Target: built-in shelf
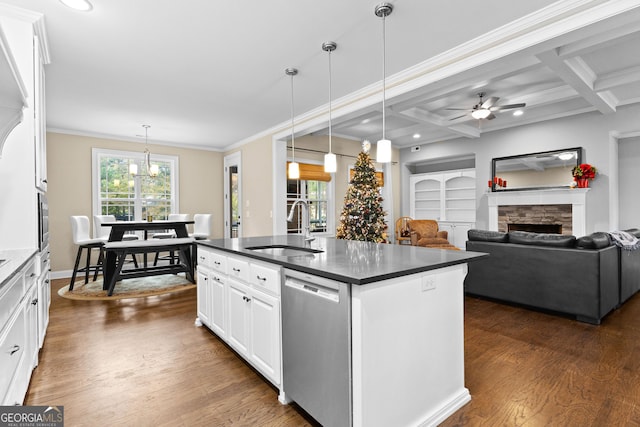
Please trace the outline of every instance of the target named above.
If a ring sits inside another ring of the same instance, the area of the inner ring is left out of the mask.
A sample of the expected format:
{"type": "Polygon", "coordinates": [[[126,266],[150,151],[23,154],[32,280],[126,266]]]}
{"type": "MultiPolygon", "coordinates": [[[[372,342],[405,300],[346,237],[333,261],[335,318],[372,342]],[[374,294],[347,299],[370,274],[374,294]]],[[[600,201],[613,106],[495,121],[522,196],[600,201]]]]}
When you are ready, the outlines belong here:
{"type": "Polygon", "coordinates": [[[27,92],[19,73],[18,69],[4,34],[0,26],[0,158],[2,157],[2,153],[6,139],[13,129],[22,121],[23,115],[23,110],[27,105],[27,92]]]}

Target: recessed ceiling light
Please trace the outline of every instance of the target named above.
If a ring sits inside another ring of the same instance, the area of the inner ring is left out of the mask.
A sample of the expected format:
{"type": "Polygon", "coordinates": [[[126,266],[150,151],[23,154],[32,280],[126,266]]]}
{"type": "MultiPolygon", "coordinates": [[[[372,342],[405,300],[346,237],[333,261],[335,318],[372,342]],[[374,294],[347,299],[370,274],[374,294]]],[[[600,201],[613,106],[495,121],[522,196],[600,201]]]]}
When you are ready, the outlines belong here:
{"type": "Polygon", "coordinates": [[[521,110],[518,110],[514,111],[513,115],[515,116],[519,116],[523,115],[523,111],[521,110]]]}
{"type": "Polygon", "coordinates": [[[364,119],[360,122],[363,124],[366,124],[370,122],[370,119],[366,118],[368,119],[364,119]]]}
{"type": "Polygon", "coordinates": [[[414,139],[417,139],[421,137],[422,136],[418,133],[415,133],[413,136],[414,139]]]}
{"type": "Polygon", "coordinates": [[[75,10],[82,11],[88,11],[92,10],[92,6],[90,2],[87,0],[60,0],[60,2],[64,4],[66,6],[75,10]]]}

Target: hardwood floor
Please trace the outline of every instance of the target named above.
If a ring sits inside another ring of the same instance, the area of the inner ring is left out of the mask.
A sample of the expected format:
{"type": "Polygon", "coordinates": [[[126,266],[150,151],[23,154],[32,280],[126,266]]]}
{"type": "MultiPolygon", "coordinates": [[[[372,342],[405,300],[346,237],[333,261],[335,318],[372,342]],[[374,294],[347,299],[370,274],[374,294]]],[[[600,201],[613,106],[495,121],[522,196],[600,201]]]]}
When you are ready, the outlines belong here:
{"type": "MultiPolygon", "coordinates": [[[[277,391],[207,329],[194,327],[196,304],[196,290],[142,299],[87,302],[62,299],[56,291],[68,282],[61,279],[52,282],[51,319],[39,366],[34,372],[25,405],[64,405],[66,426],[126,425],[153,426],[289,426],[315,425],[296,405],[281,405],[277,400],[277,391]]],[[[605,318],[602,325],[594,326],[557,316],[473,298],[465,299],[465,377],[473,400],[444,422],[442,426],[640,426],[640,294],[605,318]]]]}

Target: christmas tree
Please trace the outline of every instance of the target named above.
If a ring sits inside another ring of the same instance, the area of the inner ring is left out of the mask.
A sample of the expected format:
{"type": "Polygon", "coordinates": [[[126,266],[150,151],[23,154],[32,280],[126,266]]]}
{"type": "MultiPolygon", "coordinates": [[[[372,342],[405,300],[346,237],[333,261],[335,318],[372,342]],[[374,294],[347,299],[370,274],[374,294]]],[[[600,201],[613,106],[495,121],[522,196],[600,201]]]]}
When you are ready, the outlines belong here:
{"type": "Polygon", "coordinates": [[[336,237],[340,239],[366,241],[385,243],[387,237],[386,233],[387,227],[385,220],[385,213],[382,207],[383,199],[380,194],[374,166],[369,155],[370,143],[366,140],[363,144],[363,150],[359,154],[354,166],[354,173],[347,190],[344,202],[344,206],[340,218],[340,223],[337,228],[336,237]]]}

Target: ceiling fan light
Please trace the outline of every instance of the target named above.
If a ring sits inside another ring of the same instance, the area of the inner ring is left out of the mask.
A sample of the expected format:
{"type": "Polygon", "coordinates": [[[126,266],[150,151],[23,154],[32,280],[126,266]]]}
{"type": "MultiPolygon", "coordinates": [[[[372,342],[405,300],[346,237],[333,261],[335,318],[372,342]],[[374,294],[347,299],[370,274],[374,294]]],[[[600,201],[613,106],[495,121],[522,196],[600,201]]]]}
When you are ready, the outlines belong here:
{"type": "Polygon", "coordinates": [[[60,2],[66,6],[75,10],[82,11],[84,12],[92,10],[92,6],[90,2],[87,0],[60,0],[60,2]]]}
{"type": "Polygon", "coordinates": [[[483,109],[478,109],[474,110],[471,114],[473,118],[478,119],[478,120],[487,118],[491,113],[490,109],[486,109],[482,108],[483,109]]]}
{"type": "Polygon", "coordinates": [[[330,152],[324,155],[324,171],[327,173],[335,173],[337,170],[337,158],[335,154],[331,152],[330,152]]]}
{"type": "Polygon", "coordinates": [[[299,165],[297,162],[290,162],[288,166],[288,179],[292,180],[296,180],[300,178],[300,174],[299,165]]]}
{"type": "Polygon", "coordinates": [[[376,161],[380,163],[387,163],[391,162],[391,156],[392,152],[391,147],[391,141],[386,139],[382,139],[377,142],[376,157],[376,161]]]}

